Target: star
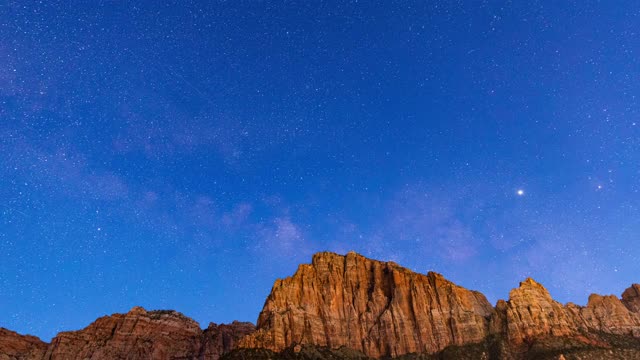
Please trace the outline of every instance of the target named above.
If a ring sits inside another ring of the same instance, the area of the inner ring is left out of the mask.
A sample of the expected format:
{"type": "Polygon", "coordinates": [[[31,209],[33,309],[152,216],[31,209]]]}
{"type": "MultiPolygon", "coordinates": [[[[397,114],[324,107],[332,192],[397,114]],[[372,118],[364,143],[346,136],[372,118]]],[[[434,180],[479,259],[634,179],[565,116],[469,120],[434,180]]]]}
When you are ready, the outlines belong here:
{"type": "Polygon", "coordinates": [[[524,190],[522,189],[518,189],[516,192],[517,195],[519,196],[523,196],[524,194],[524,190]]]}

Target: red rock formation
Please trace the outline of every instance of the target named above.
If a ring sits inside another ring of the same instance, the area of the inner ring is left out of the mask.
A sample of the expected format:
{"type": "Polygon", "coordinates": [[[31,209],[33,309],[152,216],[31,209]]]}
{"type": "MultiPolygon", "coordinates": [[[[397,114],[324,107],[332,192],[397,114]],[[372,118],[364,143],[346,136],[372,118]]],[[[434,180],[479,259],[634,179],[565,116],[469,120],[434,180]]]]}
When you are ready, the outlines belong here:
{"type": "Polygon", "coordinates": [[[452,344],[459,345],[482,341],[491,333],[505,338],[515,346],[548,337],[570,337],[589,344],[603,344],[596,338],[583,336],[595,331],[640,337],[640,285],[634,285],[625,291],[621,300],[614,296],[592,295],[586,307],[569,304],[565,306],[552,299],[548,291],[540,284],[529,278],[511,291],[508,301],[499,300],[494,310],[482,294],[464,289],[444,279],[441,275],[431,272],[425,275],[414,273],[391,262],[374,261],[353,253],[342,256],[331,253],[315,254],[311,265],[301,265],[293,276],[276,282],[258,319],[258,331],[241,340],[239,347],[262,348],[279,351],[296,344],[311,344],[336,348],[342,346],[353,348],[373,357],[394,356],[415,352],[434,353],[452,344]]]}
{"type": "Polygon", "coordinates": [[[622,301],[629,310],[633,312],[640,313],[640,284],[633,284],[632,286],[624,291],[622,295],[622,301]]]}
{"type": "Polygon", "coordinates": [[[36,337],[28,335],[21,335],[12,331],[0,327],[0,360],[7,360],[38,359],[42,358],[47,348],[47,344],[36,337]]]}
{"type": "Polygon", "coordinates": [[[509,295],[509,302],[500,301],[495,308],[500,315],[496,319],[501,319],[502,327],[491,327],[493,331],[504,333],[511,342],[520,343],[536,337],[553,336],[565,336],[573,334],[578,327],[574,318],[561,304],[552,299],[548,291],[541,285],[530,278],[520,283],[520,287],[512,290],[509,295]]]}
{"type": "Polygon", "coordinates": [[[202,331],[197,322],[175,311],[147,311],[140,307],[135,307],[125,314],[115,314],[100,318],[86,328],[78,331],[60,333],[52,341],[44,357],[45,360],[70,359],[187,359],[199,359],[216,360],[232,349],[236,340],[256,330],[253,324],[237,322],[227,325],[218,325],[211,323],[207,329],[202,331]]]}
{"type": "Polygon", "coordinates": [[[612,295],[603,296],[596,294],[592,294],[589,298],[587,306],[580,309],[580,316],[584,321],[583,329],[594,330],[615,334],[624,335],[632,335],[640,338],[640,313],[630,311],[628,307],[619,299],[612,295]]]}
{"type": "MultiPolygon", "coordinates": [[[[334,348],[343,346],[360,351],[372,357],[396,356],[408,353],[433,353],[450,346],[481,342],[491,335],[517,349],[529,346],[556,346],[569,343],[582,345],[611,346],[606,337],[597,334],[605,333],[640,338],[640,285],[634,284],[622,294],[622,298],[592,294],[586,306],[563,305],[553,300],[547,290],[532,279],[527,279],[509,293],[509,301],[500,300],[494,309],[482,294],[459,287],[433,271],[425,275],[412,272],[392,262],[375,261],[353,253],[343,256],[331,253],[314,254],[311,264],[301,265],[293,276],[276,282],[258,319],[258,332],[251,323],[211,324],[203,331],[196,322],[174,311],[148,311],[135,306],[129,313],[102,317],[83,330],[59,333],[49,345],[34,337],[21,335],[0,328],[0,360],[13,359],[53,360],[64,359],[171,359],[216,360],[237,346],[248,348],[264,348],[278,351],[291,347],[295,350],[306,344],[334,348]]],[[[614,357],[625,353],[610,349],[614,357]]]]}
{"type": "Polygon", "coordinates": [[[216,360],[233,349],[237,341],[246,335],[253,333],[255,331],[255,327],[252,323],[235,321],[231,324],[225,324],[217,325],[214,323],[210,323],[207,329],[203,333],[203,340],[202,345],[198,359],[216,360]]]}
{"type": "Polygon", "coordinates": [[[83,330],[59,333],[52,341],[46,355],[46,359],[125,359],[167,359],[174,358],[193,359],[199,351],[201,330],[198,323],[175,311],[154,311],[148,312],[140,307],[135,307],[126,314],[116,314],[100,318],[83,330]]]}
{"type": "Polygon", "coordinates": [[[547,290],[540,284],[529,278],[520,283],[520,287],[511,291],[508,302],[500,301],[496,307],[496,315],[492,321],[492,331],[505,334],[511,343],[520,343],[547,336],[577,336],[583,333],[597,331],[614,334],[640,336],[640,313],[631,311],[638,298],[633,296],[639,287],[635,285],[625,291],[622,301],[613,295],[604,296],[596,294],[591,294],[586,308],[571,303],[564,306],[551,298],[547,290]]]}
{"type": "Polygon", "coordinates": [[[259,331],[242,340],[240,347],[261,347],[279,351],[294,344],[310,344],[332,347],[344,346],[358,350],[370,356],[377,357],[388,355],[394,356],[415,352],[435,352],[453,344],[462,344],[482,341],[489,332],[489,319],[495,311],[482,294],[464,289],[448,281],[438,274],[431,272],[425,275],[414,273],[391,262],[383,262],[371,260],[352,252],[345,256],[329,253],[320,253],[313,256],[312,264],[300,266],[293,277],[282,280],[277,280],[258,319],[259,331]]]}

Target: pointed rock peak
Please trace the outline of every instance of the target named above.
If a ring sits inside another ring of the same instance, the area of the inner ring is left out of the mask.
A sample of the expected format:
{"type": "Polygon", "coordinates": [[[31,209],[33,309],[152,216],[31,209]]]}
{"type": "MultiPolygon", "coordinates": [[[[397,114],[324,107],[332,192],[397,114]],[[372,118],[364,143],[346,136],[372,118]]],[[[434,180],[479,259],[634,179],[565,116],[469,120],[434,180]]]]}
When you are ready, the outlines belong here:
{"type": "Polygon", "coordinates": [[[537,282],[532,278],[531,277],[527,277],[524,281],[520,282],[520,287],[527,286],[543,286],[537,282]]]}
{"type": "Polygon", "coordinates": [[[531,277],[527,277],[524,281],[520,282],[518,288],[512,289],[509,295],[510,300],[519,297],[524,296],[528,297],[533,296],[545,298],[551,300],[551,296],[547,289],[544,286],[537,282],[531,277]]]}
{"type": "Polygon", "coordinates": [[[128,314],[135,315],[143,315],[147,314],[147,312],[143,307],[139,306],[134,306],[128,313],[128,314]]]}
{"type": "Polygon", "coordinates": [[[519,283],[519,287],[522,288],[528,288],[535,289],[537,290],[548,294],[548,290],[541,284],[536,281],[532,278],[528,276],[525,280],[519,283]]]}

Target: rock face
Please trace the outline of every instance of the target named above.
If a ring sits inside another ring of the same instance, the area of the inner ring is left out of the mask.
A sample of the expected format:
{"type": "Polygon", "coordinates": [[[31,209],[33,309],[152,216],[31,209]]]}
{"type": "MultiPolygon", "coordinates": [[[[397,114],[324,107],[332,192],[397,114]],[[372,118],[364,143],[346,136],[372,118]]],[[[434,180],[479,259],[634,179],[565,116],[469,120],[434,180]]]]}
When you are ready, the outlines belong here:
{"type": "Polygon", "coordinates": [[[451,345],[462,345],[482,342],[490,336],[504,339],[513,346],[530,345],[538,340],[548,338],[567,338],[589,346],[607,346],[595,332],[640,337],[640,285],[634,285],[623,293],[622,300],[614,296],[591,295],[587,307],[570,304],[564,306],[553,299],[542,285],[529,278],[510,292],[508,301],[500,300],[494,309],[482,294],[459,287],[433,272],[423,275],[412,272],[393,263],[371,260],[352,252],[345,256],[329,253],[314,254],[311,264],[301,265],[293,276],[276,282],[258,319],[258,330],[240,341],[240,348],[262,348],[278,352],[295,345],[310,344],[322,347],[337,348],[343,346],[360,351],[370,357],[395,356],[412,353],[436,353],[451,345]]]}
{"type": "Polygon", "coordinates": [[[481,293],[457,286],[437,273],[418,274],[390,262],[371,260],[355,253],[343,256],[332,253],[319,253],[313,256],[312,263],[301,265],[292,277],[276,281],[259,317],[257,330],[251,323],[211,324],[203,331],[194,320],[174,311],[148,311],[136,306],[127,313],[101,317],[83,330],[59,333],[49,345],[32,336],[25,336],[0,328],[0,360],[119,359],[181,359],[185,360],[252,359],[314,360],[329,359],[369,359],[389,356],[409,359],[558,359],[559,355],[570,359],[640,359],[640,285],[635,284],[624,291],[621,298],[611,295],[591,295],[586,306],[558,303],[541,284],[529,278],[510,292],[508,300],[499,300],[493,308],[481,293]]]}
{"type": "Polygon", "coordinates": [[[217,325],[214,323],[210,323],[208,327],[203,333],[201,349],[199,353],[198,359],[202,360],[207,359],[217,360],[225,354],[229,352],[234,348],[237,341],[246,335],[253,333],[255,331],[255,327],[252,323],[235,321],[231,324],[225,324],[217,325]]]}
{"type": "Polygon", "coordinates": [[[135,307],[126,314],[116,314],[100,318],[83,330],[70,332],[62,332],[54,338],[45,356],[46,359],[109,359],[130,358],[141,359],[145,358],[162,359],[178,358],[191,359],[199,353],[200,345],[201,330],[198,323],[175,311],[154,311],[148,312],[140,307],[135,307]]]}
{"type": "Polygon", "coordinates": [[[496,314],[492,321],[492,333],[505,334],[510,343],[517,343],[530,342],[538,338],[567,336],[572,337],[591,332],[599,332],[640,337],[640,312],[636,311],[638,285],[634,285],[623,293],[623,300],[611,295],[604,296],[596,294],[590,296],[587,306],[583,307],[570,303],[565,306],[552,299],[547,290],[540,284],[529,278],[520,283],[520,287],[510,292],[509,301],[499,301],[496,307],[496,314]]]}
{"type": "Polygon", "coordinates": [[[431,272],[426,275],[414,273],[391,262],[374,261],[352,252],[345,256],[329,253],[321,253],[314,255],[311,265],[301,265],[292,277],[282,280],[277,280],[258,319],[259,331],[241,340],[240,347],[257,347],[280,351],[294,344],[311,344],[334,348],[345,346],[362,352],[371,357],[392,356],[416,352],[436,352],[448,346],[482,341],[489,334],[489,321],[495,310],[482,294],[462,288],[448,281],[438,274],[431,272]]]}
{"type": "Polygon", "coordinates": [[[520,287],[512,290],[509,295],[509,302],[500,300],[496,306],[497,316],[493,319],[495,323],[499,319],[501,326],[492,326],[493,332],[504,333],[511,342],[520,343],[537,337],[550,336],[565,336],[570,335],[577,329],[574,319],[561,304],[553,300],[546,289],[532,279],[529,278],[520,283],[520,287]]]}
{"type": "Polygon", "coordinates": [[[34,359],[42,358],[47,348],[47,344],[36,337],[27,335],[21,335],[12,331],[0,327],[0,360],[11,360],[34,359]]]}
{"type": "Polygon", "coordinates": [[[624,291],[622,295],[622,301],[624,304],[630,311],[638,313],[640,312],[640,284],[633,284],[632,286],[624,291]]]}
{"type": "Polygon", "coordinates": [[[216,360],[231,350],[238,339],[253,332],[255,328],[252,323],[237,322],[227,325],[217,325],[212,322],[206,330],[201,330],[197,322],[175,311],[147,311],[140,307],[135,307],[127,313],[101,317],[84,329],[77,331],[59,333],[49,345],[33,337],[23,336],[4,330],[0,332],[0,360],[11,359],[55,360],[82,359],[98,360],[103,359],[171,359],[216,360]]]}

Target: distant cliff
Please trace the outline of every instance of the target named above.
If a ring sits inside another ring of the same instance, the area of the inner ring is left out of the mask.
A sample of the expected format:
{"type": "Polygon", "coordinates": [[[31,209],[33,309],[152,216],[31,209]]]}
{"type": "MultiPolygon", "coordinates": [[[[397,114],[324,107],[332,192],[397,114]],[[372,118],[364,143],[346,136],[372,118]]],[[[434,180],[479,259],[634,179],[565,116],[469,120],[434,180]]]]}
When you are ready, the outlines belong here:
{"type": "Polygon", "coordinates": [[[258,332],[241,340],[240,347],[257,347],[280,351],[294,344],[311,344],[330,347],[346,346],[373,357],[388,355],[394,356],[416,352],[436,352],[448,346],[482,341],[489,334],[490,320],[495,311],[483,294],[459,287],[434,272],[424,275],[412,272],[391,262],[374,261],[353,253],[342,256],[331,253],[315,254],[311,265],[301,265],[293,277],[276,281],[258,319],[258,332]]]}
{"type": "Polygon", "coordinates": [[[635,284],[623,292],[622,298],[592,294],[586,307],[556,302],[542,285],[529,278],[511,291],[507,301],[501,300],[493,307],[482,294],[456,285],[433,271],[425,275],[413,272],[394,263],[372,260],[352,252],[344,256],[326,252],[314,255],[311,264],[302,264],[292,277],[276,281],[258,319],[257,328],[251,324],[235,322],[229,325],[211,325],[203,331],[195,321],[175,311],[149,311],[136,307],[126,314],[117,314],[100,318],[83,330],[59,333],[49,345],[35,338],[0,329],[0,359],[220,359],[356,359],[391,357],[414,359],[521,359],[529,358],[552,359],[640,359],[640,285],[635,284]]]}
{"type": "Polygon", "coordinates": [[[586,308],[571,304],[564,306],[553,300],[545,288],[531,279],[524,280],[518,288],[511,291],[508,301],[500,300],[494,309],[481,293],[465,289],[452,283],[436,273],[418,274],[390,262],[375,261],[352,252],[344,256],[332,253],[321,253],[314,255],[311,265],[301,265],[293,276],[276,282],[258,319],[258,331],[240,341],[239,347],[270,349],[277,352],[297,344],[310,344],[335,348],[343,346],[357,350],[371,357],[396,356],[412,353],[435,353],[453,345],[461,345],[480,342],[490,335],[502,336],[511,344],[518,345],[546,337],[571,337],[595,344],[599,342],[598,337],[588,337],[583,334],[599,332],[640,337],[640,285],[634,285],[623,293],[622,300],[612,296],[591,295],[586,308]]]}
{"type": "Polygon", "coordinates": [[[52,359],[90,359],[94,360],[111,359],[197,359],[216,360],[232,349],[239,338],[254,331],[255,327],[250,323],[237,322],[219,325],[212,323],[203,331],[197,322],[175,311],[147,311],[140,307],[135,307],[127,313],[101,317],[84,329],[78,331],[60,332],[49,345],[33,337],[19,335],[0,328],[0,360],[15,359],[31,359],[35,360],[52,359]]]}

